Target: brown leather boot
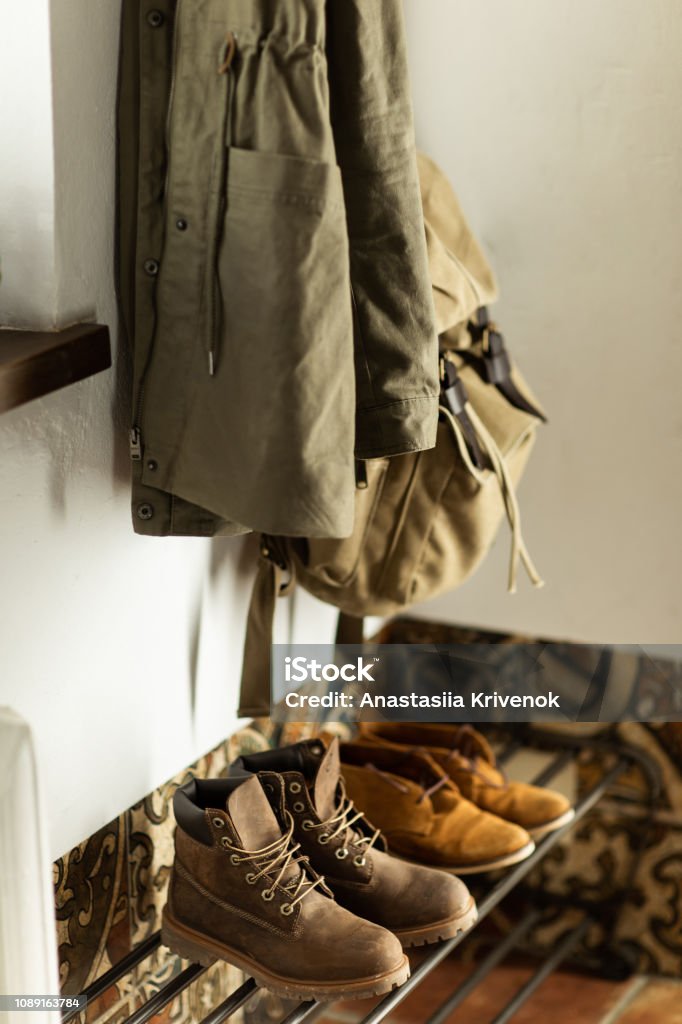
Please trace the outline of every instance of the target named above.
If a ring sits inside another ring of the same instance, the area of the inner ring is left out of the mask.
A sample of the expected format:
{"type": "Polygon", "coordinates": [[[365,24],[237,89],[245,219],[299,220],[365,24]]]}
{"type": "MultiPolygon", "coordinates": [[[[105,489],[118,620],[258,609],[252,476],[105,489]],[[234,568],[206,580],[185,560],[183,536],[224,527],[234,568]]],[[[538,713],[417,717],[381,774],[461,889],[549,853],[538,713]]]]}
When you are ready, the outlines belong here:
{"type": "Polygon", "coordinates": [[[419,752],[357,742],[341,744],[341,768],[349,797],[384,832],[390,851],[398,855],[460,874],[476,873],[509,866],[523,860],[533,852],[535,844],[524,829],[480,809],[465,797],[432,758],[419,752]]]}
{"type": "Polygon", "coordinates": [[[175,793],[176,851],[167,904],[163,914],[162,941],[181,957],[207,965],[223,959],[253,977],[259,984],[287,998],[326,1000],[368,997],[390,991],[409,977],[409,964],[397,939],[389,932],[350,913],[335,902],[323,879],[310,868],[292,837],[294,823],[287,814],[288,828],[283,832],[257,777],[190,782],[175,793]]]}
{"type": "Polygon", "coordinates": [[[346,796],[340,771],[338,739],[333,739],[327,750],[321,740],[306,741],[284,748],[242,757],[235,764],[235,768],[256,772],[270,798],[277,800],[280,792],[279,778],[284,779],[286,808],[295,822],[295,837],[316,871],[323,873],[338,902],[351,911],[391,930],[405,947],[423,945],[451,937],[468,928],[475,922],[477,914],[474,899],[460,880],[444,872],[408,863],[388,855],[381,833],[370,824],[346,796]]]}
{"type": "Polygon", "coordinates": [[[521,826],[535,839],[562,827],[573,819],[574,813],[569,801],[562,795],[550,789],[508,780],[497,766],[493,751],[483,736],[471,726],[450,724],[381,722],[360,724],[359,742],[380,744],[403,752],[416,748],[425,750],[449,776],[463,794],[480,808],[521,826]]]}

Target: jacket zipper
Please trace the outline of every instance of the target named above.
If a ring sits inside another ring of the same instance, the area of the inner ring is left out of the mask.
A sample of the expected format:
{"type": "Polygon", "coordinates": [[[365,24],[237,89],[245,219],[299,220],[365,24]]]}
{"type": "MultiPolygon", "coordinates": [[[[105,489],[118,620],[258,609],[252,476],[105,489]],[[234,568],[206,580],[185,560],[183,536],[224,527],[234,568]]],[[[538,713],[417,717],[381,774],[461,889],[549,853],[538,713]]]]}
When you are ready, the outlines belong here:
{"type": "MultiPolygon", "coordinates": [[[[166,203],[170,184],[171,122],[176,88],[177,72],[177,59],[179,50],[180,18],[183,0],[177,0],[175,15],[172,49],[171,79],[165,129],[166,141],[167,164],[164,187],[164,204],[166,203]]],[[[143,449],[141,424],[146,377],[151,361],[156,330],[155,325],[141,376],[135,407],[132,427],[129,432],[130,457],[132,461],[141,461],[143,449]]]]}

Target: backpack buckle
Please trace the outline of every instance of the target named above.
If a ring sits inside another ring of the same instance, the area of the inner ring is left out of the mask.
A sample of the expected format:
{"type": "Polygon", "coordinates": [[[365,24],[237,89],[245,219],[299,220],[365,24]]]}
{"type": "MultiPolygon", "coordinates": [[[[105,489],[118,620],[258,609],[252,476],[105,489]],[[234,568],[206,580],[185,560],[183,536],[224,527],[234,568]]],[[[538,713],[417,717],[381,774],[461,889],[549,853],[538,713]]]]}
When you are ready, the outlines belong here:
{"type": "Polygon", "coordinates": [[[274,538],[270,538],[263,534],[260,543],[260,551],[261,557],[270,562],[282,571],[287,571],[288,567],[283,557],[278,550],[278,546],[274,538]]]}

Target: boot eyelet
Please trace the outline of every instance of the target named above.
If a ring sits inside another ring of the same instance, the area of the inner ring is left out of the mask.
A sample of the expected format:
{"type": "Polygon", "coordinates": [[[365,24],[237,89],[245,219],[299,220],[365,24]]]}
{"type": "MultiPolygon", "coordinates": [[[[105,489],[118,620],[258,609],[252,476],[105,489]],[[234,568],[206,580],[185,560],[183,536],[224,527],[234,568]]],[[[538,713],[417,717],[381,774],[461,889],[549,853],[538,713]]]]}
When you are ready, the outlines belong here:
{"type": "Polygon", "coordinates": [[[240,864],[240,859],[238,855],[233,853],[230,857],[230,861],[232,865],[236,866],[240,864]]]}
{"type": "Polygon", "coordinates": [[[300,793],[302,788],[301,784],[297,782],[292,782],[289,787],[291,793],[296,794],[300,793]]]}
{"type": "Polygon", "coordinates": [[[229,837],[223,836],[220,841],[223,848],[228,849],[229,849],[230,845],[230,842],[228,838],[229,837]]]}
{"type": "Polygon", "coordinates": [[[275,895],[274,891],[270,889],[262,890],[261,896],[264,901],[269,902],[273,900],[275,895]]]}
{"type": "Polygon", "coordinates": [[[327,845],[329,842],[331,837],[327,834],[323,834],[318,837],[318,843],[321,845],[327,845]]]}
{"type": "Polygon", "coordinates": [[[224,825],[223,819],[218,817],[214,817],[216,818],[213,818],[213,824],[215,828],[222,828],[224,825]]]}
{"type": "Polygon", "coordinates": [[[302,826],[303,830],[307,831],[311,830],[315,827],[315,823],[309,819],[303,820],[302,826]]]}
{"type": "Polygon", "coordinates": [[[356,856],[353,862],[356,867],[363,867],[366,865],[367,861],[366,857],[362,856],[356,856]]]}
{"type": "Polygon", "coordinates": [[[335,854],[336,858],[340,860],[345,860],[349,852],[347,848],[343,847],[336,849],[335,854]]]}
{"type": "Polygon", "coordinates": [[[249,872],[245,877],[247,884],[251,885],[255,884],[256,880],[256,876],[253,872],[249,872]]]}
{"type": "Polygon", "coordinates": [[[290,903],[283,903],[280,908],[280,913],[286,916],[290,916],[293,912],[294,909],[290,903]]]}
{"type": "Polygon", "coordinates": [[[299,802],[294,803],[293,808],[294,811],[298,813],[302,813],[305,809],[305,807],[304,803],[303,803],[299,801],[299,802]]]}

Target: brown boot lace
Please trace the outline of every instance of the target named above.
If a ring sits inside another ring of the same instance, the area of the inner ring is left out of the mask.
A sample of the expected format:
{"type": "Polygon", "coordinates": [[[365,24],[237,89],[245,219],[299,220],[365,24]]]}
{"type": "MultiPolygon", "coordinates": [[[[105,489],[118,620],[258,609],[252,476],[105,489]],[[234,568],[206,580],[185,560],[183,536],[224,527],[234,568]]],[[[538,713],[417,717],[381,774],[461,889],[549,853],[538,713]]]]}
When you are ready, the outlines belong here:
{"type": "Polygon", "coordinates": [[[458,751],[466,758],[472,760],[480,754],[479,746],[475,732],[471,726],[464,724],[456,728],[452,753],[458,751]]]}
{"type": "Polygon", "coordinates": [[[266,847],[253,851],[246,851],[230,843],[228,839],[223,840],[225,848],[231,850],[231,860],[233,864],[252,862],[257,871],[248,873],[245,878],[248,884],[253,885],[266,876],[271,884],[260,894],[267,903],[272,900],[278,887],[290,897],[287,901],[280,906],[280,912],[285,916],[289,916],[297,905],[317,887],[321,885],[327,894],[332,894],[324,882],[324,877],[320,875],[312,880],[305,871],[309,866],[309,859],[302,855],[297,855],[300,850],[300,844],[292,842],[294,822],[290,814],[285,811],[288,828],[288,832],[266,847]],[[300,865],[301,869],[298,875],[286,883],[281,882],[289,867],[300,865]],[[276,871],[276,879],[271,880],[276,871]]]}
{"type": "Polygon", "coordinates": [[[503,783],[494,782],[478,769],[477,763],[480,753],[475,733],[471,726],[463,725],[457,729],[453,746],[444,764],[447,771],[447,766],[451,760],[455,760],[466,770],[481,780],[488,786],[499,789],[504,789],[509,784],[504,772],[493,759],[491,766],[503,775],[503,783]]]}
{"type": "MultiPolygon", "coordinates": [[[[403,793],[409,793],[409,788],[388,773],[378,769],[373,763],[369,763],[364,766],[379,775],[388,783],[403,793]]],[[[415,803],[419,804],[427,798],[434,794],[444,786],[452,781],[445,775],[428,788],[422,784],[423,791],[415,803]]]]}
{"type": "Polygon", "coordinates": [[[365,817],[363,812],[358,811],[353,802],[346,795],[345,791],[342,786],[341,799],[332,816],[320,823],[316,823],[308,819],[304,821],[302,827],[307,831],[312,829],[321,831],[318,837],[319,845],[326,845],[336,838],[343,835],[344,839],[344,845],[336,850],[335,854],[338,859],[343,860],[350,854],[349,846],[360,852],[354,857],[354,864],[359,867],[366,865],[366,855],[378,840],[381,834],[380,829],[375,829],[373,836],[364,836],[352,827],[365,817]]]}

